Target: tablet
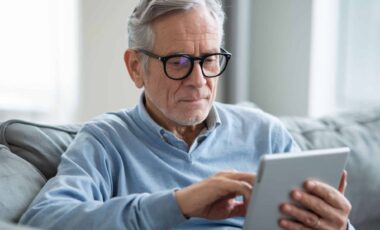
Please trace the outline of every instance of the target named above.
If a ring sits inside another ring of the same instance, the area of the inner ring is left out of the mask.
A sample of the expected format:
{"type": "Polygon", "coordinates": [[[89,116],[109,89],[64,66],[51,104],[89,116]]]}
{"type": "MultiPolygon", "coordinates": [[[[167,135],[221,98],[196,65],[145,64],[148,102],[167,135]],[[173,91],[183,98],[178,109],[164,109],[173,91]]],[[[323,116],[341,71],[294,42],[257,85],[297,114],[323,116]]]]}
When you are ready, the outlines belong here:
{"type": "Polygon", "coordinates": [[[295,188],[302,188],[305,180],[312,178],[317,179],[338,188],[341,175],[346,163],[349,152],[349,148],[335,148],[333,149],[328,149],[308,151],[297,153],[284,153],[263,155],[260,161],[256,181],[254,185],[250,202],[245,220],[244,227],[245,230],[270,230],[281,229],[278,225],[278,221],[283,215],[279,210],[280,204],[291,200],[289,195],[291,190],[295,188]]]}

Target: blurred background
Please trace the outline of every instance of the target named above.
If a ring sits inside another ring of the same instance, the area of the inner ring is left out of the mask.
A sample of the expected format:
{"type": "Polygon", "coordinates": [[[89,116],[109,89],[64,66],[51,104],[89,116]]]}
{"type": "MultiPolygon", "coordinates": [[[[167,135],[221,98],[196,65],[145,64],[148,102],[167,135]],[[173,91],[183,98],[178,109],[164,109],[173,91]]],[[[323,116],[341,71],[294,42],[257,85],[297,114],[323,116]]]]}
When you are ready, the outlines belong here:
{"type": "MultiPolygon", "coordinates": [[[[277,116],[308,116],[317,117],[350,109],[358,109],[380,103],[380,1],[376,0],[224,0],[224,5],[227,16],[225,27],[226,33],[225,48],[234,54],[227,71],[221,78],[217,101],[229,103],[251,101],[266,111],[277,116]]],[[[123,55],[128,46],[127,41],[127,20],[138,0],[0,0],[0,122],[8,119],[15,118],[46,123],[60,123],[83,122],[99,114],[135,105],[141,92],[137,90],[128,75],[123,60],[123,55]]]]}

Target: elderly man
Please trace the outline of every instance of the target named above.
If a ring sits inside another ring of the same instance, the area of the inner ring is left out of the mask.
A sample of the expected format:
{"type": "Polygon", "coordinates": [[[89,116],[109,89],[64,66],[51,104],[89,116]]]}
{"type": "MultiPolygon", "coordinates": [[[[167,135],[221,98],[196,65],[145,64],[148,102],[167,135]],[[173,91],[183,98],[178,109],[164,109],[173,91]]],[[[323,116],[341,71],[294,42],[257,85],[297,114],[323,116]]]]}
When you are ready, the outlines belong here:
{"type": "MultiPolygon", "coordinates": [[[[224,229],[241,228],[254,181],[259,158],[264,153],[297,151],[298,147],[284,127],[274,118],[262,112],[214,102],[218,79],[225,69],[231,56],[227,51],[222,48],[224,15],[219,0],[142,0],[134,11],[128,24],[130,48],[125,53],[125,62],[129,73],[136,86],[144,89],[139,104],[134,108],[104,115],[85,124],[70,147],[64,154],[56,176],[49,181],[23,216],[21,222],[35,226],[53,229],[224,229]]],[[[320,182],[310,180],[303,190],[293,191],[293,198],[307,209],[301,209],[289,203],[284,203],[279,208],[294,219],[279,219],[279,225],[284,229],[347,229],[350,205],[343,195],[344,185],[338,190],[320,182]]]]}

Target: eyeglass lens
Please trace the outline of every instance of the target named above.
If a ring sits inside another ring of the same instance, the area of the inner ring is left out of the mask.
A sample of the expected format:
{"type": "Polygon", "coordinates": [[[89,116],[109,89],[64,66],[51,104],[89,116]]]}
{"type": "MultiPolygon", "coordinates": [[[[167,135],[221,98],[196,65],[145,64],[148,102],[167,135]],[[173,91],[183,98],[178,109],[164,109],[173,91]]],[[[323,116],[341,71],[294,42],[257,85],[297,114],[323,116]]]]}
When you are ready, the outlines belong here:
{"type": "MultiPolygon", "coordinates": [[[[192,61],[190,57],[184,56],[175,56],[169,58],[166,62],[166,72],[169,77],[177,79],[182,78],[189,74],[192,70],[192,61]]],[[[201,64],[203,74],[207,77],[214,77],[219,75],[224,69],[227,61],[224,55],[215,54],[206,57],[201,64]]]]}

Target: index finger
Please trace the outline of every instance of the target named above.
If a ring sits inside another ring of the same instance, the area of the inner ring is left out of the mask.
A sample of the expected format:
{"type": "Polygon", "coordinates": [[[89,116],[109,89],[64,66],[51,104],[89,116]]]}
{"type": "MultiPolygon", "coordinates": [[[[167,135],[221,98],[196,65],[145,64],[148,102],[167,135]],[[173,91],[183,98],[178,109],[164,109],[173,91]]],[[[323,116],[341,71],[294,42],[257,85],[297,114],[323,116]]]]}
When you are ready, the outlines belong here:
{"type": "Polygon", "coordinates": [[[235,171],[224,171],[217,174],[216,175],[218,178],[219,176],[234,180],[243,181],[247,182],[248,184],[253,185],[256,178],[256,174],[254,173],[243,172],[235,171]]]}

